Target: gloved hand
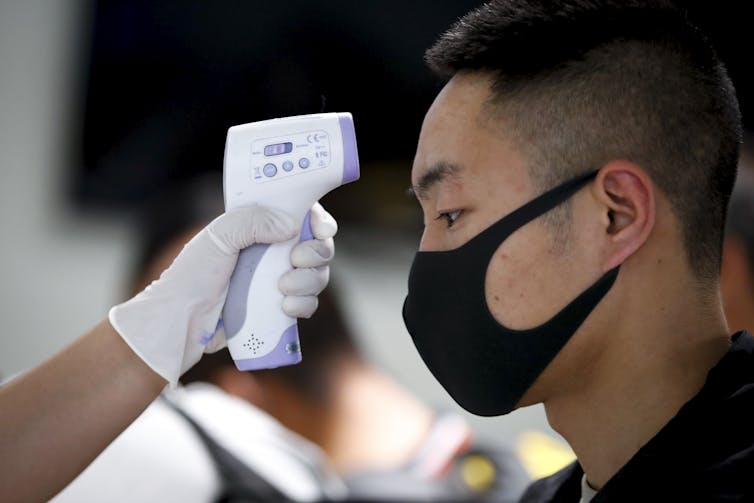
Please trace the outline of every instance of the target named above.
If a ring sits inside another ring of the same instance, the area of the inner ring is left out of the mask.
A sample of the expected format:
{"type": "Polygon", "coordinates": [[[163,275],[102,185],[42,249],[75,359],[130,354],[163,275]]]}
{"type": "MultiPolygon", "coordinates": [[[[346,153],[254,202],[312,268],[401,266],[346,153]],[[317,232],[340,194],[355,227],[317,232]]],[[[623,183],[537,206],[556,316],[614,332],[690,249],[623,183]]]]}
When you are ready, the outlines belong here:
{"type": "MultiPolygon", "coordinates": [[[[226,345],[225,335],[218,323],[239,251],[255,243],[272,243],[286,241],[298,235],[300,228],[291,217],[281,212],[262,207],[251,207],[232,210],[216,218],[188,242],[169,268],[156,280],[133,298],[109,310],[109,322],[137,355],[172,385],[176,384],[180,376],[198,361],[203,353],[217,351],[226,345]]],[[[281,277],[279,285],[284,295],[283,310],[291,317],[310,317],[317,308],[317,296],[329,281],[329,261],[334,253],[333,237],[337,231],[336,221],[318,203],[311,209],[311,228],[314,239],[298,243],[291,251],[292,270],[281,277]]]]}

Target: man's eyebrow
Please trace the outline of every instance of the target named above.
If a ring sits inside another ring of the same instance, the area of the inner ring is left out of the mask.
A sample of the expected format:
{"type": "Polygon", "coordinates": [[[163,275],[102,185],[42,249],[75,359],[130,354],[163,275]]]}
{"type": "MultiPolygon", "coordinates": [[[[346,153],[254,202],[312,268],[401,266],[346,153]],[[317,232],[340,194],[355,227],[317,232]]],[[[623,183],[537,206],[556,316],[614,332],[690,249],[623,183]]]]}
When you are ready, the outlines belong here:
{"type": "Polygon", "coordinates": [[[422,175],[414,186],[409,189],[409,193],[413,193],[420,200],[425,199],[430,189],[438,183],[450,177],[456,176],[461,169],[459,165],[449,162],[441,161],[432,166],[422,175]]]}

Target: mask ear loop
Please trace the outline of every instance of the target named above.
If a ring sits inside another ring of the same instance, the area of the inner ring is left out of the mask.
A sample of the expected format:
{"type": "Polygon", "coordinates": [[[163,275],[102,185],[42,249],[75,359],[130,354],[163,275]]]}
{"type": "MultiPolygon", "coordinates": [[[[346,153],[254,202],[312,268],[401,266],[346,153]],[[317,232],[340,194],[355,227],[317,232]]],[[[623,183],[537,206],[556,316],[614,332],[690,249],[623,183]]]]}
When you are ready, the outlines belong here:
{"type": "MultiPolygon", "coordinates": [[[[561,204],[571,197],[580,189],[598,175],[599,170],[595,170],[567,181],[539,195],[529,202],[524,204],[504,217],[504,221],[518,221],[518,228],[553,209],[561,204]]],[[[493,224],[490,228],[497,227],[497,224],[493,224]]]]}
{"type": "Polygon", "coordinates": [[[427,260],[435,257],[441,261],[443,256],[448,257],[469,255],[474,257],[474,261],[487,262],[484,268],[476,271],[480,276],[479,281],[484,287],[487,270],[489,266],[489,260],[502,243],[515,231],[564,202],[596,176],[599,170],[594,170],[567,181],[543,193],[504,216],[499,220],[459,247],[451,250],[441,251],[417,252],[427,260]]]}
{"type": "Polygon", "coordinates": [[[418,252],[424,255],[452,255],[460,252],[465,248],[471,248],[483,243],[484,253],[491,253],[498,248],[503,241],[516,230],[561,204],[568,199],[584,185],[597,176],[599,169],[584,174],[563,183],[543,193],[509,213],[464,244],[454,250],[440,251],[418,252]]]}

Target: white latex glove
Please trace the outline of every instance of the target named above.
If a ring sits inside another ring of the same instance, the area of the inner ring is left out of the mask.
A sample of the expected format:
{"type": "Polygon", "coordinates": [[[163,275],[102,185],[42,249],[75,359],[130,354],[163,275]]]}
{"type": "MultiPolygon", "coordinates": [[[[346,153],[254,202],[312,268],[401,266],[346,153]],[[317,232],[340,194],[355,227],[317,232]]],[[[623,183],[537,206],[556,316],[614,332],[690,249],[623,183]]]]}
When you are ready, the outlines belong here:
{"type": "MultiPolygon", "coordinates": [[[[218,326],[230,279],[236,263],[239,251],[256,243],[271,243],[287,241],[300,233],[300,227],[287,214],[264,207],[251,207],[232,210],[216,218],[188,242],[169,268],[156,280],[133,298],[109,310],[109,322],[137,355],[172,385],[176,384],[180,376],[197,362],[203,353],[217,351],[226,345],[224,330],[218,326]]],[[[311,228],[314,239],[298,243],[291,251],[292,270],[282,276],[279,285],[284,295],[283,310],[291,317],[310,317],[317,308],[317,296],[329,281],[329,262],[334,254],[333,237],[337,231],[336,221],[317,203],[311,210],[311,228]]]]}

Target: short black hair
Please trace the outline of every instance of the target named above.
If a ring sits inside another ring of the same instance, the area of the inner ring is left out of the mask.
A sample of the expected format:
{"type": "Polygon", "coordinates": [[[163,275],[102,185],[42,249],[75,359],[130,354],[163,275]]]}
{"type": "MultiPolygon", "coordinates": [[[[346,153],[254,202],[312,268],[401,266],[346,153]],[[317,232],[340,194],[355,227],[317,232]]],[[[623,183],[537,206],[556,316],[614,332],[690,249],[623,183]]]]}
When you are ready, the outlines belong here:
{"type": "MultiPolygon", "coordinates": [[[[160,193],[147,203],[140,219],[141,238],[140,249],[132,274],[132,287],[157,278],[143,278],[149,272],[151,263],[179,239],[184,239],[188,232],[198,230],[223,212],[223,201],[220,174],[212,173],[187,180],[160,193]]],[[[318,309],[311,318],[298,320],[303,356],[303,363],[267,371],[255,371],[256,375],[279,380],[299,392],[302,397],[320,403],[327,399],[334,373],[334,362],[340,358],[361,359],[361,354],[342,310],[340,302],[332,285],[318,295],[318,309]]],[[[197,381],[211,382],[216,371],[226,367],[235,367],[227,349],[205,356],[180,379],[185,384],[197,381]]]]}
{"type": "Polygon", "coordinates": [[[735,178],[742,125],[735,91],[724,66],[703,34],[688,21],[687,13],[668,1],[608,0],[567,0],[556,2],[541,0],[494,0],[465,15],[425,53],[429,66],[445,78],[463,71],[479,71],[492,75],[490,118],[500,122],[517,147],[526,155],[532,180],[543,190],[571,177],[598,168],[613,159],[627,159],[641,166],[669,200],[679,222],[690,266],[699,280],[713,280],[719,276],[725,212],[735,178]]]}

